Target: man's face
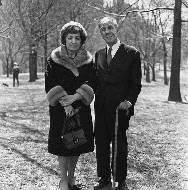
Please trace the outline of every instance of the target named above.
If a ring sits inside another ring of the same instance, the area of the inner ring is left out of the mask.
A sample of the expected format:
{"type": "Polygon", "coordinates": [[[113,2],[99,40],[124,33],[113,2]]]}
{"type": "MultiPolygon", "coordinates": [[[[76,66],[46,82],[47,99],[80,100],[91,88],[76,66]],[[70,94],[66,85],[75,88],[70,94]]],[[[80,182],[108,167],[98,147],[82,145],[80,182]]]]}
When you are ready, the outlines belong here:
{"type": "Polygon", "coordinates": [[[100,26],[100,32],[102,37],[108,45],[112,46],[113,45],[117,42],[117,28],[113,23],[109,22],[105,23],[100,26]]]}

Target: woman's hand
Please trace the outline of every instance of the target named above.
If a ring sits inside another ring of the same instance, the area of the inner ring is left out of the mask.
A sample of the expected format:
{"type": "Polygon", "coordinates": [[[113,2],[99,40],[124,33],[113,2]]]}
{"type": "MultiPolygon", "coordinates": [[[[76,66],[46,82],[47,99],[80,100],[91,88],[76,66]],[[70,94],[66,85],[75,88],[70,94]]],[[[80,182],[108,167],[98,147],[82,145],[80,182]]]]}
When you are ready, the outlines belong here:
{"type": "Polygon", "coordinates": [[[67,117],[70,117],[74,115],[74,108],[70,105],[65,107],[64,108],[65,112],[67,117]]]}
{"type": "Polygon", "coordinates": [[[69,106],[70,105],[76,101],[80,99],[81,99],[81,95],[77,93],[73,95],[68,95],[62,97],[62,99],[61,97],[59,101],[61,105],[65,107],[65,106],[69,106]]]}

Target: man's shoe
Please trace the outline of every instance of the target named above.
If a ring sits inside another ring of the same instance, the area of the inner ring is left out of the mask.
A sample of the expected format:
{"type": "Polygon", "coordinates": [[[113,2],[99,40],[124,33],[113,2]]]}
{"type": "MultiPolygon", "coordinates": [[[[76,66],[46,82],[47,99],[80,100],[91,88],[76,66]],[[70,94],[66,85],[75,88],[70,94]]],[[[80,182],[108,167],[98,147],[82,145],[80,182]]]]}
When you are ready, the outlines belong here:
{"type": "Polygon", "coordinates": [[[121,183],[118,183],[118,188],[117,186],[116,190],[129,190],[129,189],[125,181],[121,183]]]}
{"type": "Polygon", "coordinates": [[[81,184],[77,184],[72,186],[68,183],[69,190],[82,190],[82,185],[81,184]]]}
{"type": "Polygon", "coordinates": [[[105,190],[112,189],[112,185],[111,180],[110,178],[107,179],[101,178],[98,183],[100,183],[96,186],[94,186],[94,190],[105,190]]]}

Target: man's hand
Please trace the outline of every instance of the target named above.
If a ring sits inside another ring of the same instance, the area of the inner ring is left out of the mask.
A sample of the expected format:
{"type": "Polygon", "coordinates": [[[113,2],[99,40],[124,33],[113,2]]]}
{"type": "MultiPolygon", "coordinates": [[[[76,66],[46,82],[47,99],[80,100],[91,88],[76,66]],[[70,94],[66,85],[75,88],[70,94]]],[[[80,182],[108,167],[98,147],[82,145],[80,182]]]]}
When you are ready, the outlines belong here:
{"type": "Polygon", "coordinates": [[[129,113],[129,109],[132,105],[130,102],[125,100],[126,101],[121,102],[118,107],[121,111],[122,110],[126,111],[127,116],[129,113]]]}
{"type": "Polygon", "coordinates": [[[65,107],[70,105],[74,102],[80,99],[81,99],[81,95],[77,93],[73,95],[68,95],[61,97],[59,101],[62,106],[65,107]]]}

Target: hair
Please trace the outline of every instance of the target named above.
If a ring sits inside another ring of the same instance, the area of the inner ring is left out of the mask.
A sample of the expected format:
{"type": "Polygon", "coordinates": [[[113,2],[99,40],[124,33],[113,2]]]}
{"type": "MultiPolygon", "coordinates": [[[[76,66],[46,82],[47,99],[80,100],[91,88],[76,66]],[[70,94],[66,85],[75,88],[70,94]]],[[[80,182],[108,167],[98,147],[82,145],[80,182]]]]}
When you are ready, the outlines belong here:
{"type": "Polygon", "coordinates": [[[100,29],[102,25],[107,23],[111,23],[117,27],[118,27],[118,25],[117,20],[113,17],[105,16],[107,17],[102,17],[104,18],[100,19],[98,25],[100,29]]]}
{"type": "Polygon", "coordinates": [[[80,34],[81,41],[81,45],[83,45],[85,42],[87,38],[87,33],[83,26],[80,23],[72,21],[68,23],[63,26],[61,30],[60,35],[61,44],[66,45],[66,38],[68,34],[80,34]]]}

